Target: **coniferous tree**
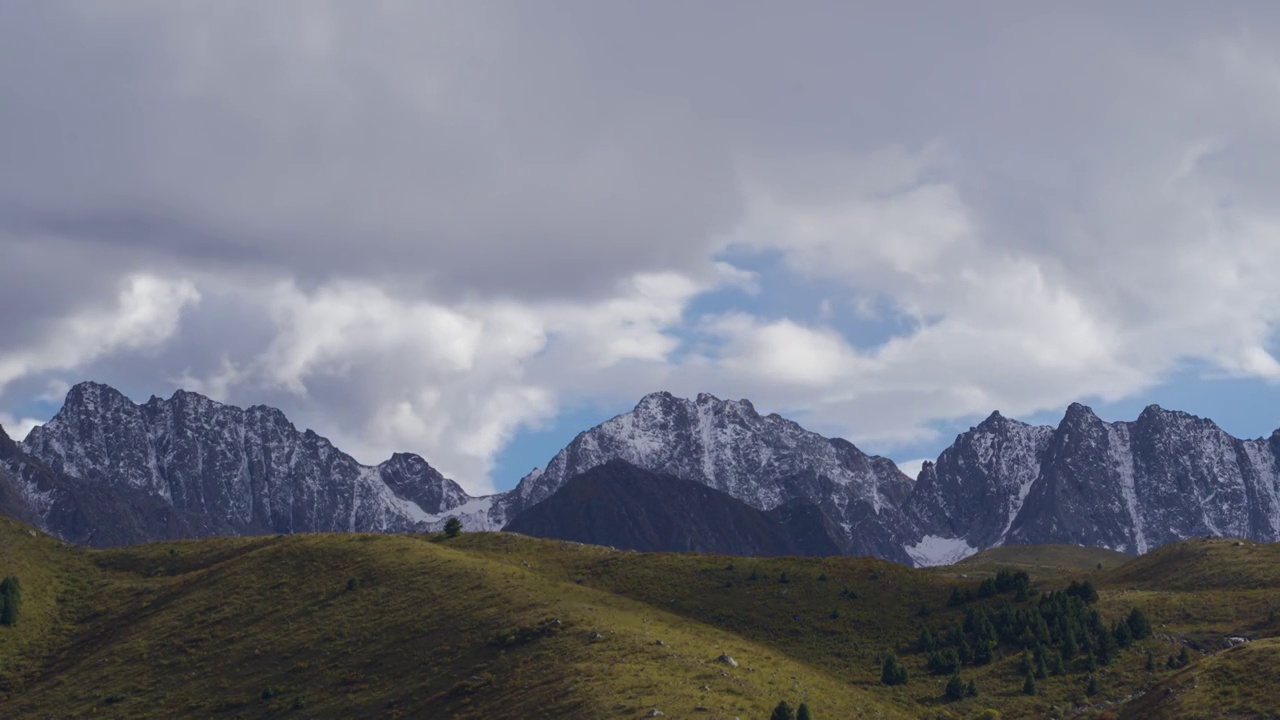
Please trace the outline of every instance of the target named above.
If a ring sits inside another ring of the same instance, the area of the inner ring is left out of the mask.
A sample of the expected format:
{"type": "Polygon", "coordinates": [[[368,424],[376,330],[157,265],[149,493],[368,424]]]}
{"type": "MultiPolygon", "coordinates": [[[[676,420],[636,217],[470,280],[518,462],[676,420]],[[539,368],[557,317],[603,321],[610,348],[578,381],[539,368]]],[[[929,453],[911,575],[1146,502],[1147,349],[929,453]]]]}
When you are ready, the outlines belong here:
{"type": "Polygon", "coordinates": [[[1146,662],[1145,667],[1146,671],[1151,672],[1155,672],[1155,665],[1154,656],[1152,652],[1148,651],[1146,654],[1146,662]]]}
{"type": "Polygon", "coordinates": [[[948,700],[957,701],[965,698],[966,686],[958,674],[952,675],[945,687],[945,695],[948,700]]]}
{"type": "Polygon", "coordinates": [[[973,657],[972,649],[968,642],[962,636],[959,644],[957,648],[957,655],[961,664],[967,664],[971,662],[973,657]]]}
{"type": "Polygon", "coordinates": [[[882,669],[882,675],[881,680],[883,684],[892,686],[906,684],[909,678],[907,670],[899,664],[895,655],[891,654],[886,657],[882,669]]]}
{"type": "Polygon", "coordinates": [[[1015,671],[1020,675],[1030,675],[1033,671],[1033,666],[1031,656],[1024,650],[1020,658],[1015,671]]]}
{"type": "Polygon", "coordinates": [[[1025,695],[1034,695],[1037,693],[1034,676],[1028,673],[1024,678],[1024,682],[1022,690],[1025,695]]]}
{"type": "Polygon", "coordinates": [[[784,700],[779,702],[773,711],[771,716],[771,720],[796,720],[796,714],[792,707],[784,700]]]}
{"type": "Polygon", "coordinates": [[[1100,635],[1098,643],[1097,656],[1097,661],[1102,665],[1108,665],[1116,657],[1119,647],[1114,635],[1110,632],[1103,631],[1100,635]]]}
{"type": "Polygon", "coordinates": [[[1061,653],[1055,653],[1051,669],[1052,675],[1059,676],[1065,674],[1066,670],[1064,661],[1061,653]]]}
{"type": "Polygon", "coordinates": [[[1134,607],[1128,617],[1126,621],[1135,640],[1143,640],[1152,635],[1152,627],[1144,612],[1139,607],[1134,607]]]}
{"type": "Polygon", "coordinates": [[[971,679],[968,683],[966,689],[966,697],[978,697],[978,691],[977,686],[975,681],[971,679]]]}
{"type": "Polygon", "coordinates": [[[17,624],[21,603],[21,590],[19,582],[16,576],[6,576],[0,583],[0,626],[13,626],[17,624]]]}
{"type": "Polygon", "coordinates": [[[931,652],[935,650],[937,644],[933,635],[926,625],[921,631],[917,644],[919,651],[924,652],[931,652]]]}
{"type": "Polygon", "coordinates": [[[972,663],[979,666],[989,664],[994,659],[995,647],[995,639],[979,639],[978,644],[974,647],[972,655],[972,663]]]}
{"type": "Polygon", "coordinates": [[[812,716],[806,703],[802,703],[797,707],[796,720],[812,720],[812,716]]]}
{"type": "Polygon", "coordinates": [[[1043,654],[1036,660],[1035,667],[1035,679],[1045,679],[1048,674],[1048,670],[1043,654]]]}
{"type": "Polygon", "coordinates": [[[1090,675],[1087,682],[1086,689],[1086,694],[1090,696],[1097,695],[1100,691],[1099,683],[1096,676],[1090,675]]]}
{"type": "Polygon", "coordinates": [[[1179,667],[1185,667],[1191,663],[1191,656],[1186,646],[1183,646],[1178,656],[1178,661],[1179,667]]]}
{"type": "Polygon", "coordinates": [[[1079,653],[1079,647],[1076,641],[1074,632],[1067,632],[1061,644],[1061,651],[1064,658],[1070,659],[1079,653]]]}
{"type": "Polygon", "coordinates": [[[927,660],[927,663],[930,673],[936,675],[944,675],[953,674],[957,672],[961,664],[959,657],[955,649],[951,648],[944,648],[930,653],[927,660]]]}
{"type": "Polygon", "coordinates": [[[450,517],[446,522],[444,526],[444,533],[447,538],[453,538],[458,536],[462,529],[461,521],[456,517],[450,517]]]}
{"type": "Polygon", "coordinates": [[[1127,621],[1118,621],[1112,633],[1119,648],[1123,649],[1128,647],[1132,644],[1134,637],[1131,629],[1127,621]]]}

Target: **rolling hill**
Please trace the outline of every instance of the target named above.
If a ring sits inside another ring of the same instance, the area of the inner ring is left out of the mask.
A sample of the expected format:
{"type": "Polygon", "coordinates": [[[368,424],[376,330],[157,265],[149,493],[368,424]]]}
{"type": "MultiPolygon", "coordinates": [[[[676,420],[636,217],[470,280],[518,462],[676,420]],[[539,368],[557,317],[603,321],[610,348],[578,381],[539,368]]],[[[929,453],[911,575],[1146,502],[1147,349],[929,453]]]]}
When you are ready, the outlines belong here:
{"type": "MultiPolygon", "coordinates": [[[[1100,591],[1096,606],[1104,623],[1121,621],[1135,604],[1146,609],[1157,632],[1090,673],[1079,657],[1036,683],[1036,695],[1024,695],[1019,648],[1003,645],[989,664],[960,669],[979,696],[952,702],[943,697],[947,675],[931,675],[916,640],[925,626],[939,633],[963,625],[967,609],[1027,611],[1035,601],[1004,594],[948,606],[953,588],[972,591],[1003,566],[993,557],[969,561],[962,574],[921,570],[868,558],[741,558],[704,554],[637,553],[508,533],[441,535],[308,534],[178,541],[105,550],[78,549],[14,521],[0,518],[0,575],[19,576],[25,597],[18,625],[0,628],[0,716],[8,718],[85,717],[341,718],[641,718],[658,709],[665,717],[766,718],[779,700],[808,704],[815,718],[973,718],[992,708],[1005,718],[1097,715],[1139,706],[1194,671],[1207,678],[1234,678],[1243,708],[1280,696],[1273,685],[1255,685],[1233,668],[1239,649],[1218,654],[1224,635],[1278,636],[1271,590],[1252,586],[1254,574],[1234,575],[1231,543],[1200,548],[1226,579],[1209,589],[1161,586],[1178,568],[1149,569],[1137,580],[1126,566],[1099,571],[1055,548],[1019,548],[1019,565],[1054,570],[1031,580],[1044,592],[1063,588],[1069,579],[1089,578],[1100,591]],[[907,685],[881,685],[881,661],[893,652],[912,675],[907,685]],[[1193,663],[1185,669],[1166,669],[1164,660],[1187,646],[1193,663]],[[1144,669],[1148,650],[1160,661],[1154,672],[1144,669]],[[1099,680],[1094,696],[1086,688],[1089,674],[1099,680]]],[[[1172,705],[1151,717],[1206,717],[1172,705]]],[[[1269,644],[1259,641],[1244,653],[1264,653],[1269,644]]]]}

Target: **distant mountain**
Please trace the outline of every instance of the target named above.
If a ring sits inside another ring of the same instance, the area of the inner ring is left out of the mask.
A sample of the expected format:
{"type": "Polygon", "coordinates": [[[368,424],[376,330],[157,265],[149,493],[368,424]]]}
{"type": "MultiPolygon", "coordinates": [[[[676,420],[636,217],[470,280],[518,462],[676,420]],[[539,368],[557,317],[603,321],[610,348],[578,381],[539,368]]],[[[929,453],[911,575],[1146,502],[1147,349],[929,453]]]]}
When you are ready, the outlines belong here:
{"type": "Polygon", "coordinates": [[[908,539],[910,553],[920,562],[940,562],[959,554],[1004,544],[1062,543],[1103,547],[1138,555],[1166,543],[1197,536],[1243,537],[1261,541],[1280,541],[1280,430],[1267,439],[1242,440],[1230,436],[1211,421],[1151,405],[1133,422],[1106,423],[1085,406],[1072,403],[1057,427],[1029,425],[994,415],[958,437],[935,463],[926,463],[905,509],[918,528],[916,537],[908,539]]]}
{"type": "Polygon", "coordinates": [[[795,500],[770,511],[760,511],[722,492],[699,483],[641,469],[625,461],[614,459],[567,480],[554,494],[522,512],[503,530],[541,537],[612,546],[621,549],[668,552],[700,552],[749,556],[819,556],[843,554],[841,531],[812,504],[795,500]]]}
{"type": "Polygon", "coordinates": [[[700,393],[692,402],[664,392],[647,395],[631,410],[580,434],[542,469],[527,475],[510,493],[495,499],[490,519],[498,526],[557,491],[568,479],[616,458],[645,469],[693,481],[732,496],[758,510],[770,510],[795,500],[814,504],[841,529],[846,549],[851,554],[872,555],[909,563],[909,559],[897,538],[910,522],[898,507],[909,497],[913,482],[888,458],[867,455],[845,440],[825,438],[775,414],[761,416],[747,400],[731,401],[700,393]]]}
{"type": "MultiPolygon", "coordinates": [[[[472,500],[457,484],[443,477],[418,456],[398,455],[376,467],[363,466],[312,431],[299,432],[278,409],[259,406],[246,409],[218,403],[198,394],[180,391],[167,400],[154,397],[140,406],[109,386],[86,382],[72,388],[61,411],[49,422],[30,431],[20,450],[57,476],[91,490],[138,498],[202,519],[191,534],[249,534],[331,531],[401,531],[428,527],[472,500]]],[[[144,526],[144,537],[165,537],[165,524],[144,526]]],[[[38,492],[28,479],[28,492],[38,492]]]]}
{"type": "Polygon", "coordinates": [[[231,527],[212,518],[178,509],[161,499],[133,488],[121,487],[112,488],[59,473],[25,452],[0,427],[0,513],[42,527],[67,541],[83,545],[102,547],[160,540],[235,534],[231,527]]]}
{"type": "MultiPolygon", "coordinates": [[[[724,495],[794,530],[821,527],[838,551],[920,565],[944,564],[1004,544],[1059,543],[1105,547],[1134,554],[1183,538],[1208,534],[1280,541],[1280,430],[1267,439],[1241,440],[1228,435],[1211,421],[1151,405],[1133,422],[1105,423],[1084,405],[1072,404],[1058,426],[1031,426],[995,413],[963,434],[912,481],[887,458],[865,454],[846,440],[825,438],[775,414],[761,416],[747,400],[721,400],[705,393],[690,401],[659,392],[644,397],[635,408],[585,431],[509,492],[474,499],[416,455],[398,454],[375,468],[361,465],[312,431],[299,432],[276,408],[239,409],[184,391],[139,406],[108,386],[86,383],[73,387],[57,417],[0,453],[0,512],[33,520],[67,539],[101,545],[164,537],[314,531],[401,531],[439,528],[451,514],[472,530],[520,526],[575,533],[586,541],[615,544],[604,526],[582,535],[587,520],[573,515],[563,500],[591,490],[593,501],[612,508],[644,508],[641,524],[616,529],[636,543],[655,543],[654,528],[679,518],[696,540],[736,554],[751,554],[751,546],[728,548],[709,518],[691,511],[697,497],[724,513],[724,495]],[[521,517],[569,486],[572,480],[617,459],[649,473],[631,484],[595,478],[524,521],[521,517]],[[672,508],[656,508],[659,487],[670,493],[672,508]],[[680,479],[698,488],[656,480],[654,475],[680,479]]],[[[824,541],[792,536],[807,553],[824,541]]]]}

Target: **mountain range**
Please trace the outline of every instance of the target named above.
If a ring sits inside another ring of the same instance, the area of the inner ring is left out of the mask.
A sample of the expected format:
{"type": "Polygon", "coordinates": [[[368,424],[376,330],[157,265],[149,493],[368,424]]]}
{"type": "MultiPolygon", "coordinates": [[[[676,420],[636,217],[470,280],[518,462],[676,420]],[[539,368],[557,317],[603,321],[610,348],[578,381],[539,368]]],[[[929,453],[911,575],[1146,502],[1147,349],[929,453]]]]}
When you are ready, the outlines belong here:
{"type": "Polygon", "coordinates": [[[1208,535],[1280,540],[1280,429],[1266,439],[1236,439],[1206,419],[1150,405],[1135,421],[1106,423],[1083,405],[1073,403],[1057,426],[1034,426],[994,414],[965,432],[912,480],[889,459],[866,454],[846,440],[826,438],[776,414],[760,415],[750,403],[701,394],[691,401],[662,392],[645,395],[633,410],[590,428],[506,493],[473,498],[415,454],[398,454],[376,466],[362,465],[311,430],[300,431],[277,409],[261,406],[242,409],[183,391],[139,405],[107,385],[85,382],[72,388],[57,416],[16,444],[0,432],[0,512],[32,522],[72,542],[102,546],[176,537],[307,532],[400,532],[438,529],[452,515],[472,530],[503,530],[646,550],[694,550],[742,555],[807,554],[871,555],[915,566],[949,563],[986,548],[1009,544],[1063,543],[1110,548],[1135,555],[1182,538],[1208,535]]]}

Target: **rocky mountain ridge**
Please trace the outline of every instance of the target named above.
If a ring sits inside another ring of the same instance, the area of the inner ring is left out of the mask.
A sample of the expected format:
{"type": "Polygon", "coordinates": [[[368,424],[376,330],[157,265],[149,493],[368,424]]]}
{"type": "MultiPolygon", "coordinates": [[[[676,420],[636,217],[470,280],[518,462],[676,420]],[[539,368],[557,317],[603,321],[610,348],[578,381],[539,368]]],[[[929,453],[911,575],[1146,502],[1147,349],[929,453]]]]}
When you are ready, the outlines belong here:
{"type": "Polygon", "coordinates": [[[52,473],[100,488],[156,499],[177,510],[211,520],[209,534],[232,532],[246,534],[336,531],[392,532],[410,530],[443,521],[443,514],[471,500],[457,484],[443,477],[418,456],[401,454],[376,467],[363,466],[311,430],[301,432],[277,409],[260,406],[244,409],[219,403],[198,394],[178,390],[169,400],[154,397],[140,406],[109,386],[84,382],[72,388],[62,409],[51,421],[31,431],[21,445],[23,455],[39,460],[52,473]]]}
{"type": "MultiPolygon", "coordinates": [[[[188,530],[197,534],[321,531],[399,531],[437,528],[451,514],[471,529],[501,529],[566,486],[572,478],[616,460],[650,472],[699,483],[764,513],[795,504],[816,509],[818,524],[837,528],[842,552],[922,565],[952,562],[981,549],[1005,544],[1072,543],[1139,553],[1177,539],[1199,535],[1230,535],[1265,541],[1280,540],[1280,430],[1267,439],[1238,440],[1205,419],[1151,405],[1133,422],[1105,423],[1084,405],[1071,404],[1058,426],[1032,426],[995,414],[962,434],[912,481],[889,459],[865,454],[846,440],[825,438],[775,414],[760,415],[750,403],[701,394],[691,401],[660,392],[645,396],[633,409],[584,432],[509,492],[474,499],[416,455],[398,454],[377,467],[363,466],[311,431],[299,432],[280,411],[260,406],[242,410],[184,391],[139,405],[107,386],[84,382],[72,389],[60,413],[16,447],[28,467],[37,462],[47,477],[60,477],[63,496],[76,495],[70,488],[125,494],[201,521],[188,530]]],[[[0,498],[39,496],[38,484],[0,457],[0,466],[16,479],[0,483],[0,498]]],[[[54,533],[62,530],[48,518],[52,504],[27,504],[54,533]]],[[[183,526],[172,518],[152,535],[183,526]]]]}
{"type": "Polygon", "coordinates": [[[503,530],[540,537],[611,546],[620,549],[654,552],[698,552],[759,557],[776,556],[823,556],[844,554],[843,532],[810,503],[797,499],[763,512],[725,493],[697,482],[639,468],[623,460],[614,459],[567,480],[561,488],[511,521],[503,530]]]}

